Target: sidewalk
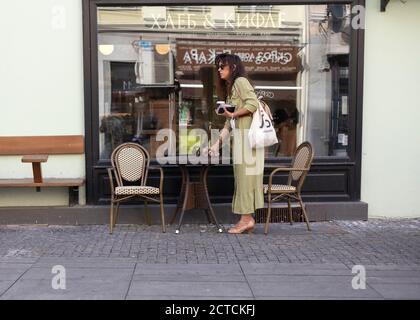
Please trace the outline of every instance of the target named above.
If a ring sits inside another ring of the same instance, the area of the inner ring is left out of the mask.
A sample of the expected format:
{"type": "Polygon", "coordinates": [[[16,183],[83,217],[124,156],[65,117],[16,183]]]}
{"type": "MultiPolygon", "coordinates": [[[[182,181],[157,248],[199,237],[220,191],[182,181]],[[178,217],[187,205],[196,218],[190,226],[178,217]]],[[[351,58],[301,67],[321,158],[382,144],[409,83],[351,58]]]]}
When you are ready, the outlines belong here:
{"type": "Polygon", "coordinates": [[[267,237],[262,232],[263,225],[259,225],[254,235],[240,235],[218,234],[213,226],[185,225],[178,236],[173,233],[175,229],[172,225],[166,234],[162,234],[158,226],[117,226],[113,235],[109,235],[106,226],[77,226],[73,227],[45,226],[0,226],[0,299],[315,299],[420,299],[420,219],[372,220],[368,222],[321,222],[312,224],[313,232],[307,232],[303,224],[273,224],[267,237]],[[352,289],[353,265],[363,265],[366,270],[366,289],[352,289]],[[53,290],[52,283],[54,276],[51,269],[57,265],[64,266],[66,275],[66,290],[53,290]]]}

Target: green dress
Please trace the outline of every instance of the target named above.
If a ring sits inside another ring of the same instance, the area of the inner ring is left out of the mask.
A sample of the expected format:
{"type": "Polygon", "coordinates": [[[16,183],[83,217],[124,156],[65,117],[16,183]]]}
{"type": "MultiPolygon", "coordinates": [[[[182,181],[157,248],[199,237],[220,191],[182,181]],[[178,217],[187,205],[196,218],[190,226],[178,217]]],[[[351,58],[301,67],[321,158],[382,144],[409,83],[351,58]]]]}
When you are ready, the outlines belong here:
{"type": "MultiPolygon", "coordinates": [[[[233,129],[233,146],[232,146],[234,178],[235,182],[233,199],[232,204],[232,211],[236,214],[249,214],[254,213],[256,209],[264,207],[263,182],[264,156],[264,148],[258,149],[252,149],[249,144],[248,139],[248,130],[250,128],[252,120],[252,115],[237,118],[234,123],[235,129],[228,118],[225,123],[225,128],[229,130],[233,129]]],[[[235,111],[245,108],[251,112],[255,112],[259,105],[257,97],[252,86],[246,77],[238,77],[235,81],[232,90],[231,95],[227,98],[227,102],[236,106],[235,111]]]]}

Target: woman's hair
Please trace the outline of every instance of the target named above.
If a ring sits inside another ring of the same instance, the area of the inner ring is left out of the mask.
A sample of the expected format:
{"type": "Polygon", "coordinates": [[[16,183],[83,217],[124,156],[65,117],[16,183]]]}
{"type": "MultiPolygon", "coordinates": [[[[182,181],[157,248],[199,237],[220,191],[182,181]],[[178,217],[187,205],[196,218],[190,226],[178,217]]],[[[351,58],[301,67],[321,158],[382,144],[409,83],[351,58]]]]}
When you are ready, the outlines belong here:
{"type": "Polygon", "coordinates": [[[245,77],[246,75],[245,68],[239,56],[231,54],[223,53],[216,56],[215,61],[217,76],[216,88],[219,99],[224,100],[230,95],[234,81],[239,77],[245,77]],[[230,76],[228,80],[221,79],[220,74],[217,70],[220,63],[229,66],[230,72],[230,76]]]}

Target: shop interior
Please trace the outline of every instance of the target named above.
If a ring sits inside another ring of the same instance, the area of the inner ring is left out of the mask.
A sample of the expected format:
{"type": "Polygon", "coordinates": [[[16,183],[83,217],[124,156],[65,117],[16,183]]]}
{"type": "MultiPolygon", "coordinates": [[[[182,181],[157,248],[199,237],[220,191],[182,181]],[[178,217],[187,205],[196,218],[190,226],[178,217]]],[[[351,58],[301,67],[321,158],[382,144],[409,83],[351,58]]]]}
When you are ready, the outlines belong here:
{"type": "MultiPolygon", "coordinates": [[[[227,52],[240,55],[243,59],[248,76],[256,91],[269,105],[273,114],[273,122],[277,132],[279,144],[266,149],[266,157],[290,157],[302,140],[318,138],[325,146],[324,155],[345,156],[348,143],[348,49],[338,53],[327,50],[332,38],[329,34],[343,33],[344,21],[335,31],[329,31],[333,26],[333,12],[324,6],[310,6],[314,12],[325,12],[326,16],[313,21],[307,17],[286,25],[280,30],[265,30],[259,34],[256,30],[245,35],[238,30],[218,32],[189,32],[185,30],[163,30],[143,32],[126,32],[139,26],[115,26],[109,18],[98,34],[99,91],[100,117],[99,121],[100,141],[100,157],[106,160],[117,145],[127,141],[137,142],[146,147],[153,158],[163,141],[157,141],[156,133],[165,128],[175,131],[177,154],[181,149],[193,154],[200,143],[199,138],[192,136],[179,136],[180,129],[203,129],[209,133],[212,128],[222,129],[225,119],[214,112],[218,99],[215,86],[216,74],[214,58],[217,53],[227,52]],[[313,110],[318,107],[322,108],[323,123],[319,123],[313,129],[307,118],[311,111],[310,86],[316,79],[323,84],[313,89],[321,91],[320,106],[314,105],[313,110]],[[311,45],[314,52],[321,51],[328,65],[327,72],[317,65],[311,65],[311,45]],[[310,136],[317,130],[322,130],[318,137],[310,136]],[[314,25],[320,28],[311,34],[314,25]]],[[[270,8],[271,12],[279,14],[285,8],[270,8]]],[[[176,9],[172,8],[170,14],[177,15],[176,9]]],[[[137,11],[144,15],[145,11],[140,7],[137,11]]],[[[302,6],[291,6],[299,10],[302,6]]]]}

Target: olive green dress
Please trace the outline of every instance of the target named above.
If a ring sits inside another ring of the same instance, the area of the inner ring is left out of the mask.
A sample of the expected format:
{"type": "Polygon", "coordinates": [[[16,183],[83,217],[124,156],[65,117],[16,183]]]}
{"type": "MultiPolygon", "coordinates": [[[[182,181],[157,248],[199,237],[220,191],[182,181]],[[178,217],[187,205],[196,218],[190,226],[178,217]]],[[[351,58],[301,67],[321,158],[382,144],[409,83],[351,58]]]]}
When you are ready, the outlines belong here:
{"type": "MultiPolygon", "coordinates": [[[[249,214],[254,213],[256,209],[264,207],[263,182],[264,156],[264,148],[256,149],[251,148],[248,141],[248,130],[251,125],[253,114],[237,118],[234,123],[235,129],[231,125],[230,118],[225,121],[225,128],[229,130],[233,129],[233,148],[232,146],[234,178],[235,182],[233,199],[232,204],[232,211],[236,214],[249,214]]],[[[238,77],[235,81],[232,90],[231,95],[227,98],[227,102],[236,106],[235,111],[245,108],[251,112],[255,112],[259,105],[257,97],[252,86],[246,77],[238,77]]]]}

